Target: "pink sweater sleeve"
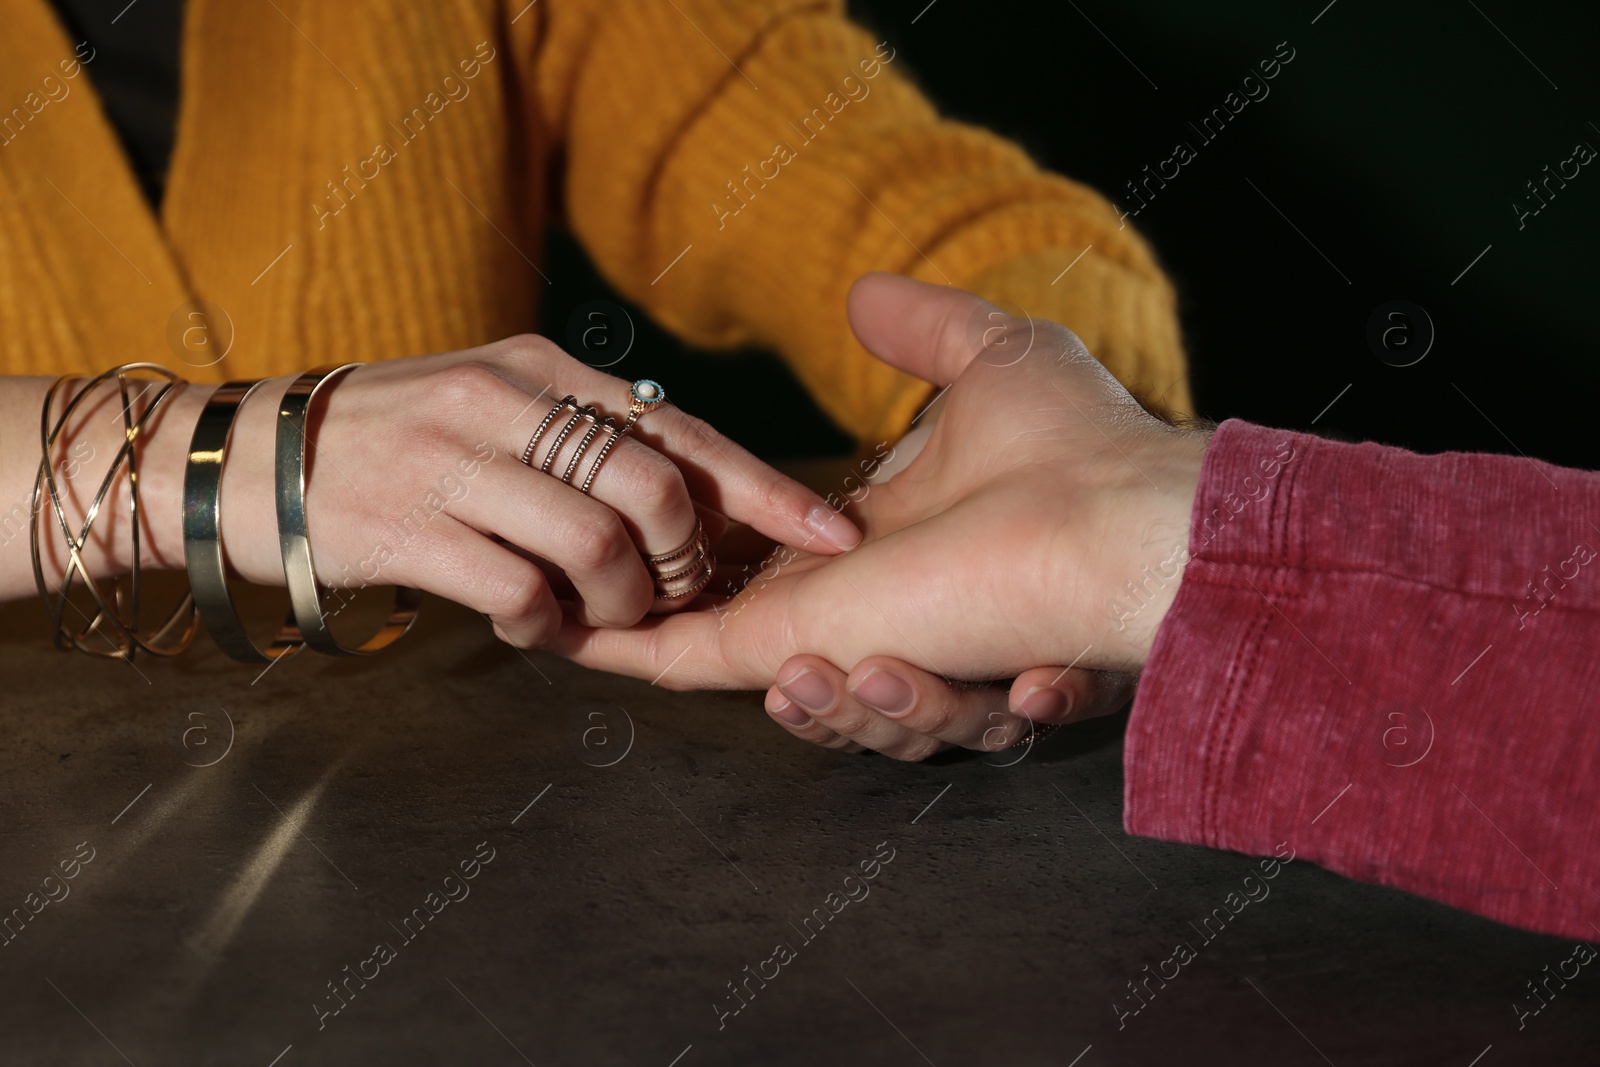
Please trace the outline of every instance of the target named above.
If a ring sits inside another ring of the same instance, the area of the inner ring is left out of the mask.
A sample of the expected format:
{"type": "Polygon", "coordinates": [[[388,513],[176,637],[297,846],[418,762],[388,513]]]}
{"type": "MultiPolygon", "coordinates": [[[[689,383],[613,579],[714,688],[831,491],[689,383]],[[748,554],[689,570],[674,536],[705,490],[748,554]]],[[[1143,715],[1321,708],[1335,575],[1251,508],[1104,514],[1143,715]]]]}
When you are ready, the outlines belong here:
{"type": "Polygon", "coordinates": [[[1125,823],[1133,833],[1269,856],[1285,842],[1297,855],[1349,877],[1394,886],[1516,926],[1585,939],[1600,938],[1600,564],[1600,476],[1517,457],[1465,454],[1425,456],[1373,444],[1352,445],[1230,420],[1216,432],[1202,471],[1183,585],[1156,639],[1127,730],[1125,823]]]}

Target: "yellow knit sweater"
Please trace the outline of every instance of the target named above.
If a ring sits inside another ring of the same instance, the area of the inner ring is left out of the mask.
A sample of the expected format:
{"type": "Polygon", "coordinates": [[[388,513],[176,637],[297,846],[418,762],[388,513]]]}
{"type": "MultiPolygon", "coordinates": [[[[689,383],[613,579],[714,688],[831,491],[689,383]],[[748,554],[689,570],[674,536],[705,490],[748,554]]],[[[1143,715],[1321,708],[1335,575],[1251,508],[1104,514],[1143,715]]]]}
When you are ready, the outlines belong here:
{"type": "Polygon", "coordinates": [[[871,359],[848,333],[843,294],[859,274],[879,268],[967,288],[1065,323],[1136,393],[1181,410],[1189,405],[1172,292],[1145,245],[1098,194],[1040,170],[1017,148],[984,131],[941,120],[904,76],[909,57],[844,20],[837,0],[188,0],[176,145],[160,215],[149,209],[91,84],[94,50],[67,37],[46,0],[10,0],[0,46],[0,370],[11,374],[84,372],[139,358],[168,364],[201,381],[284,374],[326,361],[381,358],[469,347],[531,328],[541,288],[541,232],[552,222],[570,226],[609,280],[668,327],[696,345],[765,344],[781,352],[832,417],[864,438],[903,430],[928,390],[871,359]]]}

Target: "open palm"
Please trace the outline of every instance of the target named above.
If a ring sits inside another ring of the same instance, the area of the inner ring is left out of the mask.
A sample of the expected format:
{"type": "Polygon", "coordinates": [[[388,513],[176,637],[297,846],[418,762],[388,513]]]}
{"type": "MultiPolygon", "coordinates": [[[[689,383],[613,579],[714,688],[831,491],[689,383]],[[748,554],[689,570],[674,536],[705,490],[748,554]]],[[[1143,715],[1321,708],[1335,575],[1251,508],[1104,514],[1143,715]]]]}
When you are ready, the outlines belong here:
{"type": "Polygon", "coordinates": [[[916,459],[886,483],[874,486],[854,514],[867,539],[844,556],[781,555],[762,579],[728,602],[612,632],[567,625],[558,647],[588,665],[659,680],[673,688],[766,687],[789,657],[805,652],[842,666],[889,656],[945,677],[971,680],[1007,678],[1046,662],[1128,671],[1141,664],[1165,605],[1153,604],[1146,620],[1106,608],[1122,587],[1184,542],[1204,438],[1174,429],[1148,415],[1063,327],[1035,321],[1010,319],[975,357],[967,325],[985,305],[968,294],[885,276],[865,278],[852,295],[851,322],[864,343],[884,360],[950,389],[942,417],[916,459]]]}

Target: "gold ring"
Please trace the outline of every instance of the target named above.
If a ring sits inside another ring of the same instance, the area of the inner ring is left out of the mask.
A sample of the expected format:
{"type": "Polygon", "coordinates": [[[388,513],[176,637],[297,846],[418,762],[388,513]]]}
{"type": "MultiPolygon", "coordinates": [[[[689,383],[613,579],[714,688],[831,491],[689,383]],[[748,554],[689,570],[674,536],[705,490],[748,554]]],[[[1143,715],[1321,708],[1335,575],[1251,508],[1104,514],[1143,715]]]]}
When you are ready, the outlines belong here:
{"type": "Polygon", "coordinates": [[[662,572],[661,565],[676,563],[685,557],[693,554],[695,550],[702,547],[701,543],[704,533],[702,523],[697,519],[696,527],[688,540],[678,548],[666,553],[645,557],[653,572],[659,576],[662,572]]]}
{"type": "Polygon", "coordinates": [[[585,495],[589,494],[592,485],[601,467],[613,448],[624,434],[626,427],[619,424],[610,416],[606,416],[601,422],[611,430],[611,434],[601,447],[588,471],[579,491],[585,495]]]}
{"type": "Polygon", "coordinates": [[[704,568],[697,579],[688,586],[674,591],[664,591],[658,587],[655,599],[661,601],[668,601],[693,596],[701,592],[709,583],[713,575],[713,570],[715,563],[714,557],[707,555],[704,561],[704,568]]]}
{"type": "Polygon", "coordinates": [[[652,575],[657,600],[673,600],[697,594],[710,582],[715,566],[715,561],[701,521],[697,519],[695,530],[690,539],[681,546],[669,552],[645,557],[646,564],[652,575]]]}
{"type": "Polygon", "coordinates": [[[1031,720],[1024,720],[1029,723],[1030,727],[1027,733],[1014,742],[1009,748],[1014,748],[1030,746],[1057,730],[1061,724],[1038,723],[1031,720]]]}
{"type": "Polygon", "coordinates": [[[601,467],[618,441],[640,417],[665,401],[665,391],[657,382],[643,378],[631,386],[629,412],[624,423],[610,416],[602,416],[593,405],[580,405],[574,395],[569,394],[553,405],[533,432],[522,452],[521,462],[555,478],[553,466],[563,447],[582,421],[591,424],[578,440],[576,448],[558,478],[564,483],[572,486],[581,464],[602,431],[611,431],[595,453],[581,484],[576,486],[582,494],[588,495],[601,467]],[[570,415],[555,435],[541,461],[536,461],[537,451],[558,418],[564,414],[570,415]]]}
{"type": "Polygon", "coordinates": [[[652,379],[639,379],[630,386],[630,408],[624,427],[624,431],[632,427],[642,415],[651,411],[667,400],[664,388],[652,379]]]}
{"type": "Polygon", "coordinates": [[[556,417],[565,408],[569,406],[576,408],[576,398],[571,394],[556,403],[544,417],[530,438],[522,453],[521,460],[525,465],[533,466],[533,456],[537,445],[556,417]]]}

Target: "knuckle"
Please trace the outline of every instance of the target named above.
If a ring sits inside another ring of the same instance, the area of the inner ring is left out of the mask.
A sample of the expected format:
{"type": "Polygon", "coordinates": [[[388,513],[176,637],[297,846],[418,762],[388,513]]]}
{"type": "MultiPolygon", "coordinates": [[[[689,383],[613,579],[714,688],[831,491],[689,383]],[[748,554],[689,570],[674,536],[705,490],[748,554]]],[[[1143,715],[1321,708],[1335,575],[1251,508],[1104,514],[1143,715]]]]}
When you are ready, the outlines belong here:
{"type": "Polygon", "coordinates": [[[746,508],[756,514],[771,516],[791,516],[797,519],[808,511],[813,498],[805,490],[776,472],[759,466],[747,468],[744,476],[737,479],[740,494],[747,501],[746,508]]]}
{"type": "Polygon", "coordinates": [[[514,620],[528,620],[537,615],[542,607],[543,593],[543,581],[530,578],[512,587],[501,591],[496,598],[492,615],[514,620]]]}
{"type": "Polygon", "coordinates": [[[681,424],[674,443],[676,448],[688,461],[700,464],[716,460],[726,450],[727,440],[720,432],[703,420],[681,412],[681,424]]]}
{"type": "Polygon", "coordinates": [[[761,514],[802,516],[808,511],[813,498],[802,487],[774,471],[758,471],[752,474],[750,482],[754,487],[751,491],[754,507],[761,514]]]}
{"type": "Polygon", "coordinates": [[[509,388],[508,384],[492,366],[480,360],[469,360],[443,369],[439,372],[437,382],[431,383],[430,391],[446,409],[456,413],[482,411],[487,402],[509,388]]]}
{"type": "Polygon", "coordinates": [[[540,648],[549,644],[555,639],[560,627],[560,612],[553,608],[538,611],[522,622],[518,629],[518,646],[528,648],[540,648]]]}
{"type": "MultiPolygon", "coordinates": [[[[654,684],[662,688],[676,692],[694,692],[724,686],[714,668],[709,673],[692,666],[683,666],[684,643],[679,639],[671,637],[665,629],[650,631],[646,644],[645,662],[656,665],[660,672],[654,684]]],[[[704,650],[696,650],[697,655],[704,650]]]]}
{"type": "Polygon", "coordinates": [[[608,628],[625,628],[637,623],[647,615],[654,602],[653,591],[645,582],[637,582],[624,594],[618,595],[614,604],[611,597],[583,599],[583,612],[593,624],[608,628]]]}
{"type": "Polygon", "coordinates": [[[939,323],[932,333],[937,340],[935,348],[950,352],[958,352],[968,355],[976,354],[969,337],[972,321],[984,313],[987,301],[979,301],[969,306],[958,306],[953,303],[944,310],[939,323]]]}
{"type": "MultiPolygon", "coordinates": [[[[812,494],[797,482],[763,464],[755,463],[746,478],[739,479],[750,487],[750,494],[756,507],[767,514],[780,515],[804,516],[815,500],[812,494]]],[[[843,510],[842,500],[833,510],[843,510]]]]}
{"type": "Polygon", "coordinates": [[[747,488],[751,504],[757,512],[772,514],[787,512],[800,513],[808,498],[800,486],[762,464],[753,460],[743,449],[705,421],[693,416],[681,413],[681,424],[671,444],[684,462],[700,468],[720,469],[734,467],[745,472],[738,482],[747,488]]]}
{"type": "Polygon", "coordinates": [[[644,513],[653,517],[665,516],[687,505],[688,491],[680,470],[671,460],[650,448],[642,446],[629,451],[626,476],[628,483],[626,490],[629,502],[644,513]]]}
{"type": "Polygon", "coordinates": [[[536,636],[551,637],[559,621],[552,609],[554,605],[548,596],[544,576],[535,568],[531,567],[521,573],[509,576],[488,589],[485,594],[485,612],[492,617],[514,626],[520,634],[537,630],[536,636]]]}
{"type": "Polygon", "coordinates": [[[1089,350],[1077,333],[1066,326],[1049,320],[1040,319],[1033,321],[1036,328],[1042,336],[1053,342],[1062,349],[1078,356],[1090,356],[1089,350]]]}
{"type": "Polygon", "coordinates": [[[1046,320],[1034,320],[1039,336],[1047,351],[1053,354],[1052,358],[1061,366],[1099,363],[1080,337],[1066,326],[1046,320]]]}
{"type": "Polygon", "coordinates": [[[915,727],[919,732],[932,733],[939,733],[948,729],[955,720],[959,695],[954,693],[941,693],[934,699],[923,701],[915,716],[915,727]]]}
{"type": "MultiPolygon", "coordinates": [[[[641,636],[641,662],[648,664],[663,663],[662,657],[663,641],[659,631],[645,631],[641,636]]],[[[659,687],[671,691],[678,691],[682,679],[673,676],[678,672],[668,671],[658,678],[654,684],[659,687]]]]}
{"type": "Polygon", "coordinates": [[[597,506],[569,518],[559,534],[562,557],[568,567],[579,571],[592,573],[604,570],[634,551],[631,541],[619,517],[607,508],[597,506]]]}
{"type": "Polygon", "coordinates": [[[523,333],[506,338],[496,346],[508,359],[521,364],[534,364],[547,363],[555,357],[566,355],[562,349],[549,339],[541,335],[530,333],[523,333]]]}

